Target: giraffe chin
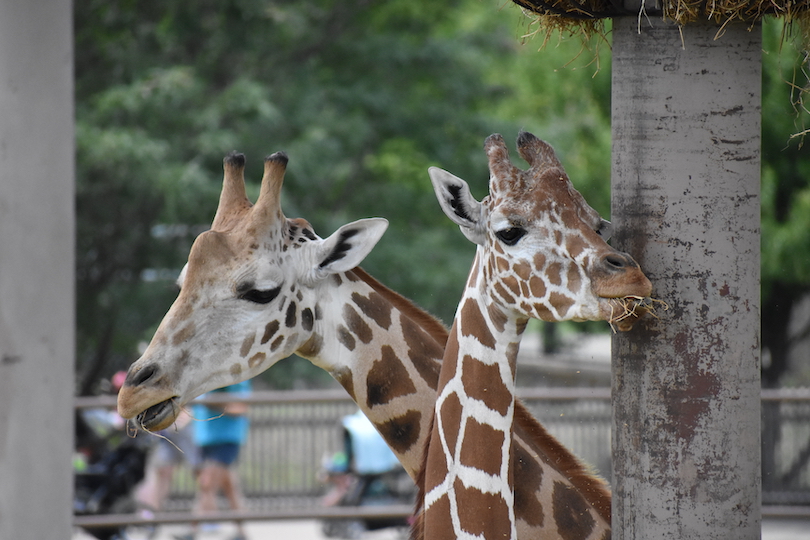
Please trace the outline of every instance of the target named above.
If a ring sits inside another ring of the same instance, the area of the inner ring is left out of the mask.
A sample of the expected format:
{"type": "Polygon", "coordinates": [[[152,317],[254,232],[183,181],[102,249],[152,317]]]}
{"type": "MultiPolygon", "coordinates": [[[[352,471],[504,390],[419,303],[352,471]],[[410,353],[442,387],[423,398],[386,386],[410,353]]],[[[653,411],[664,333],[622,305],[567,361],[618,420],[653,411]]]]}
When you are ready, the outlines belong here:
{"type": "Polygon", "coordinates": [[[174,422],[182,409],[177,406],[176,399],[177,398],[173,397],[148,408],[136,416],[136,423],[138,427],[151,432],[159,431],[168,427],[174,422]]]}

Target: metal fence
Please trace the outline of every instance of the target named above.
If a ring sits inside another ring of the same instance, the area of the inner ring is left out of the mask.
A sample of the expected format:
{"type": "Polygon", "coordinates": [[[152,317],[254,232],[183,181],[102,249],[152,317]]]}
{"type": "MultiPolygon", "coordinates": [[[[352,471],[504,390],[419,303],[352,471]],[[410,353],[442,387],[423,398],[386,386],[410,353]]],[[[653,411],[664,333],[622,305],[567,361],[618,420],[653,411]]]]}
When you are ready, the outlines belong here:
{"type": "MultiPolygon", "coordinates": [[[[342,449],[343,437],[340,426],[342,417],[356,411],[357,407],[342,390],[319,391],[256,392],[249,398],[251,426],[248,441],[240,456],[238,467],[248,508],[253,513],[279,515],[316,511],[327,486],[318,479],[325,459],[342,449]]],[[[797,505],[810,507],[810,389],[792,391],[763,391],[763,505],[797,505]]],[[[520,397],[535,416],[564,444],[609,480],[611,475],[610,442],[611,413],[610,390],[605,388],[537,388],[520,390],[520,397]]],[[[191,508],[194,495],[193,477],[188,467],[181,467],[175,475],[167,511],[184,512],[191,508]]],[[[108,406],[113,402],[97,398],[79,398],[76,407],[108,406]]]]}

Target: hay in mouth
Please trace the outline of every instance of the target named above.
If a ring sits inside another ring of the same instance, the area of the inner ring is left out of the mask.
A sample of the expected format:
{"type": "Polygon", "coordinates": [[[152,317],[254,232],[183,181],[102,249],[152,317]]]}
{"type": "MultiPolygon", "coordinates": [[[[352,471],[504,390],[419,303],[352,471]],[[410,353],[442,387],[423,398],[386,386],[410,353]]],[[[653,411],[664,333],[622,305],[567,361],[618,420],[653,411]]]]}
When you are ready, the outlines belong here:
{"type": "Polygon", "coordinates": [[[156,431],[162,429],[173,422],[180,410],[176,402],[176,397],[173,397],[150,407],[137,415],[136,420],[137,426],[146,431],[156,431]]]}
{"type": "Polygon", "coordinates": [[[646,314],[658,318],[657,311],[659,308],[665,311],[669,309],[668,304],[662,300],[650,297],[632,296],[633,295],[611,300],[611,315],[608,321],[614,333],[617,331],[628,331],[636,321],[646,314]]]}

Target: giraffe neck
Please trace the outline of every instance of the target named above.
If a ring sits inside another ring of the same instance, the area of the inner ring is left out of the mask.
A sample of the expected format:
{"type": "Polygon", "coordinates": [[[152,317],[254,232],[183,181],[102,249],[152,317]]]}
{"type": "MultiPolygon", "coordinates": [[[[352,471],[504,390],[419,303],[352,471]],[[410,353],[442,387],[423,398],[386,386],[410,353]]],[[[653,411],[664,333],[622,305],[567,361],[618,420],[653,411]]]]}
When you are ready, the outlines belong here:
{"type": "Polygon", "coordinates": [[[479,256],[477,257],[459,305],[444,355],[429,454],[427,458],[424,528],[426,538],[464,538],[471,535],[491,539],[513,538],[517,537],[513,491],[513,472],[510,468],[512,450],[516,359],[521,336],[527,320],[510,317],[487,301],[483,272],[478,271],[479,256]]]}
{"type": "MultiPolygon", "coordinates": [[[[349,393],[362,411],[375,425],[411,477],[415,478],[422,468],[436,400],[442,357],[448,337],[447,329],[433,317],[375,280],[359,267],[350,272],[337,275],[315,310],[317,334],[297,353],[330,373],[349,393]]],[[[585,522],[579,539],[599,540],[605,530],[609,535],[610,496],[601,480],[590,475],[578,460],[551,436],[528,412],[520,402],[516,402],[512,461],[520,481],[516,487],[515,504],[518,538],[567,538],[556,533],[558,517],[546,504],[553,499],[555,486],[571,486],[570,477],[577,477],[580,487],[567,490],[573,503],[565,506],[578,515],[592,516],[591,521],[585,522]],[[583,499],[579,493],[590,493],[590,499],[583,499]],[[590,522],[593,533],[586,533],[590,522]]]]}
{"type": "Polygon", "coordinates": [[[314,337],[297,353],[330,373],[347,391],[362,411],[376,427],[411,477],[415,478],[421,466],[424,446],[429,430],[442,356],[448,332],[441,323],[406,299],[382,285],[360,268],[332,276],[335,285],[322,298],[316,309],[316,331],[314,337]]]}

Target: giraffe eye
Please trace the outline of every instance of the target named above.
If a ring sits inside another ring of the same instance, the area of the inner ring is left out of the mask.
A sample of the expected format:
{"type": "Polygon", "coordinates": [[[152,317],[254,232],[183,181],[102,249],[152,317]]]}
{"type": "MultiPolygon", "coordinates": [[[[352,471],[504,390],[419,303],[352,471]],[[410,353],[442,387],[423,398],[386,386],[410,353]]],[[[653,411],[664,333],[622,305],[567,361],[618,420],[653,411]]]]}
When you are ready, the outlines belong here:
{"type": "Polygon", "coordinates": [[[511,246],[515,245],[527,232],[524,228],[520,227],[512,227],[510,228],[504,229],[496,232],[495,234],[499,240],[508,245],[511,246]]]}
{"type": "Polygon", "coordinates": [[[263,290],[255,289],[251,289],[239,295],[239,298],[258,304],[267,304],[277,297],[281,290],[281,286],[271,289],[263,290]]]}

